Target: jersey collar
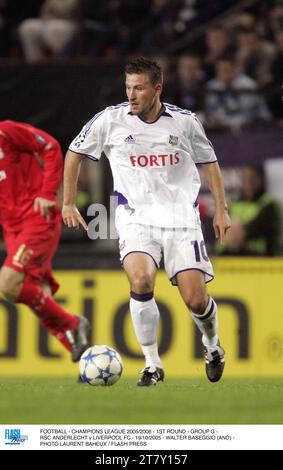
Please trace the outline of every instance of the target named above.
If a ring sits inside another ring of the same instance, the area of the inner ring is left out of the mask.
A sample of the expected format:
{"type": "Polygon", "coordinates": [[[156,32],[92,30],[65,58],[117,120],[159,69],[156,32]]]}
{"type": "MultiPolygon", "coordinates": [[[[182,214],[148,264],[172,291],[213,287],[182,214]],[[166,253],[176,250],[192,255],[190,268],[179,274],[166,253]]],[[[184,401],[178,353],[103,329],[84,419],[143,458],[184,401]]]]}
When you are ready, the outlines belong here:
{"type": "MultiPolygon", "coordinates": [[[[141,121],[147,124],[152,124],[157,122],[162,116],[167,117],[173,118],[172,114],[169,113],[167,109],[165,104],[163,103],[161,103],[163,107],[163,109],[162,113],[160,113],[155,121],[149,123],[149,122],[144,121],[141,117],[137,116],[141,121]]],[[[133,115],[133,114],[130,110],[128,113],[129,115],[133,115]]]]}

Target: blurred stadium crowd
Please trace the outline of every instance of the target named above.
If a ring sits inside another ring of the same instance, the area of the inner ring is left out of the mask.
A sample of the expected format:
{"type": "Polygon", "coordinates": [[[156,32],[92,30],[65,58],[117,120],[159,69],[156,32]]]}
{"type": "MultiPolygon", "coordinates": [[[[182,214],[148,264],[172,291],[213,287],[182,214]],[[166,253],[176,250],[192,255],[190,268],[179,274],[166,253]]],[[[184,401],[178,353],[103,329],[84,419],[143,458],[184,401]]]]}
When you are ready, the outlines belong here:
{"type": "MultiPolygon", "coordinates": [[[[165,81],[164,100],[196,112],[208,131],[237,133],[280,129],[283,125],[282,87],[283,77],[283,0],[60,0],[0,0],[0,64],[25,63],[29,64],[70,63],[88,63],[98,65],[107,62],[123,62],[133,55],[144,55],[158,59],[163,67],[165,81]]],[[[271,211],[273,201],[266,199],[266,188],[262,178],[261,184],[257,182],[261,170],[256,169],[255,175],[247,178],[256,195],[250,197],[252,202],[258,201],[259,224],[246,221],[245,233],[235,225],[235,237],[230,239],[230,251],[226,246],[227,254],[262,254],[273,255],[282,253],[282,247],[278,241],[282,237],[278,211],[271,211]],[[257,237],[258,233],[266,239],[266,249],[257,252],[254,246],[246,251],[245,236],[257,237]],[[269,241],[274,240],[271,249],[269,241]]],[[[93,182],[103,190],[105,179],[111,187],[109,171],[104,168],[93,171],[93,164],[88,164],[82,169],[78,197],[78,206],[86,217],[88,205],[93,201],[93,182]]],[[[63,231],[63,240],[80,238],[79,234],[63,231]]],[[[238,175],[238,200],[243,196],[245,184],[241,187],[241,176],[238,175]]],[[[232,170],[225,176],[233,182],[234,174],[232,170]]],[[[216,251],[211,241],[210,251],[216,251]]],[[[201,214],[206,218],[204,206],[201,214]]],[[[114,103],[105,101],[106,106],[114,103]]]]}
{"type": "Polygon", "coordinates": [[[274,120],[281,125],[283,120],[282,93],[283,63],[283,0],[238,1],[222,0],[77,0],[0,0],[0,55],[2,59],[24,60],[30,63],[54,60],[112,60],[123,59],[134,54],[158,57],[162,60],[171,101],[198,113],[208,127],[215,129],[221,128],[238,129],[253,126],[274,124],[274,120]]]}

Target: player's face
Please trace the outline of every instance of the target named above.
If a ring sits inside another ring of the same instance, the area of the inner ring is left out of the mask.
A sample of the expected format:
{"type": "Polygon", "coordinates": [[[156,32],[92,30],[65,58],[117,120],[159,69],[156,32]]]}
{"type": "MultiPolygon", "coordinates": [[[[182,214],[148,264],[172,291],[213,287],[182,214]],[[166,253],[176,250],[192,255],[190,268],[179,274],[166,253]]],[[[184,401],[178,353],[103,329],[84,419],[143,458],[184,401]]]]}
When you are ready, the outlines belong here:
{"type": "Polygon", "coordinates": [[[126,74],[126,90],[127,96],[131,106],[131,110],[133,114],[139,116],[146,117],[153,111],[157,108],[157,112],[160,107],[160,103],[159,99],[162,89],[162,84],[153,85],[148,74],[126,74]]]}

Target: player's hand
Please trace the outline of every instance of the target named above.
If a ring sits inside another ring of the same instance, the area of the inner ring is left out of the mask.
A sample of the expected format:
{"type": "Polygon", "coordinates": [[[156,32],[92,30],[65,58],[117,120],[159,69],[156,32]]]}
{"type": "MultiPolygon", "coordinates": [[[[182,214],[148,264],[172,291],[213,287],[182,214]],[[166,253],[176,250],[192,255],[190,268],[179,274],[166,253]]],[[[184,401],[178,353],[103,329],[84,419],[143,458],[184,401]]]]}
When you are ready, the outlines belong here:
{"type": "Polygon", "coordinates": [[[245,240],[246,232],[245,233],[245,228],[242,223],[241,223],[236,219],[232,219],[231,222],[231,228],[229,231],[225,240],[225,244],[229,250],[234,251],[241,249],[245,240]]]}
{"type": "Polygon", "coordinates": [[[49,212],[51,210],[56,206],[56,201],[52,201],[41,197],[37,197],[34,201],[34,211],[36,212],[40,211],[40,213],[43,217],[48,218],[49,212]]]}
{"type": "Polygon", "coordinates": [[[228,213],[226,209],[222,209],[224,210],[220,210],[216,211],[213,222],[214,229],[216,238],[221,244],[222,246],[224,243],[225,235],[231,226],[231,221],[228,213]]]}
{"type": "Polygon", "coordinates": [[[62,210],[62,217],[64,222],[67,227],[72,228],[79,228],[80,223],[87,232],[88,228],[87,224],[81,215],[79,211],[75,205],[63,205],[62,210]]]}

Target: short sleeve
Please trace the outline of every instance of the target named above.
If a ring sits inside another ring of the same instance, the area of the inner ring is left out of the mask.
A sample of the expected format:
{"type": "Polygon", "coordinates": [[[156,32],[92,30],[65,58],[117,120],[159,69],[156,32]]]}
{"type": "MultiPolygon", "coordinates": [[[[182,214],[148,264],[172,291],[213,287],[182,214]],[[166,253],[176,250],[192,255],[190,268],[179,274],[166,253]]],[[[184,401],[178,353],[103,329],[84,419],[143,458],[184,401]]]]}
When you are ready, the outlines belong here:
{"type": "Polygon", "coordinates": [[[196,164],[212,163],[218,161],[212,145],[208,139],[206,135],[202,125],[196,116],[192,116],[192,122],[191,143],[193,151],[193,159],[196,164]]]}
{"type": "Polygon", "coordinates": [[[69,147],[70,150],[76,153],[82,154],[94,160],[99,160],[103,151],[105,143],[105,114],[106,114],[105,110],[95,115],[87,124],[86,123],[80,132],[71,143],[69,147]]]}

